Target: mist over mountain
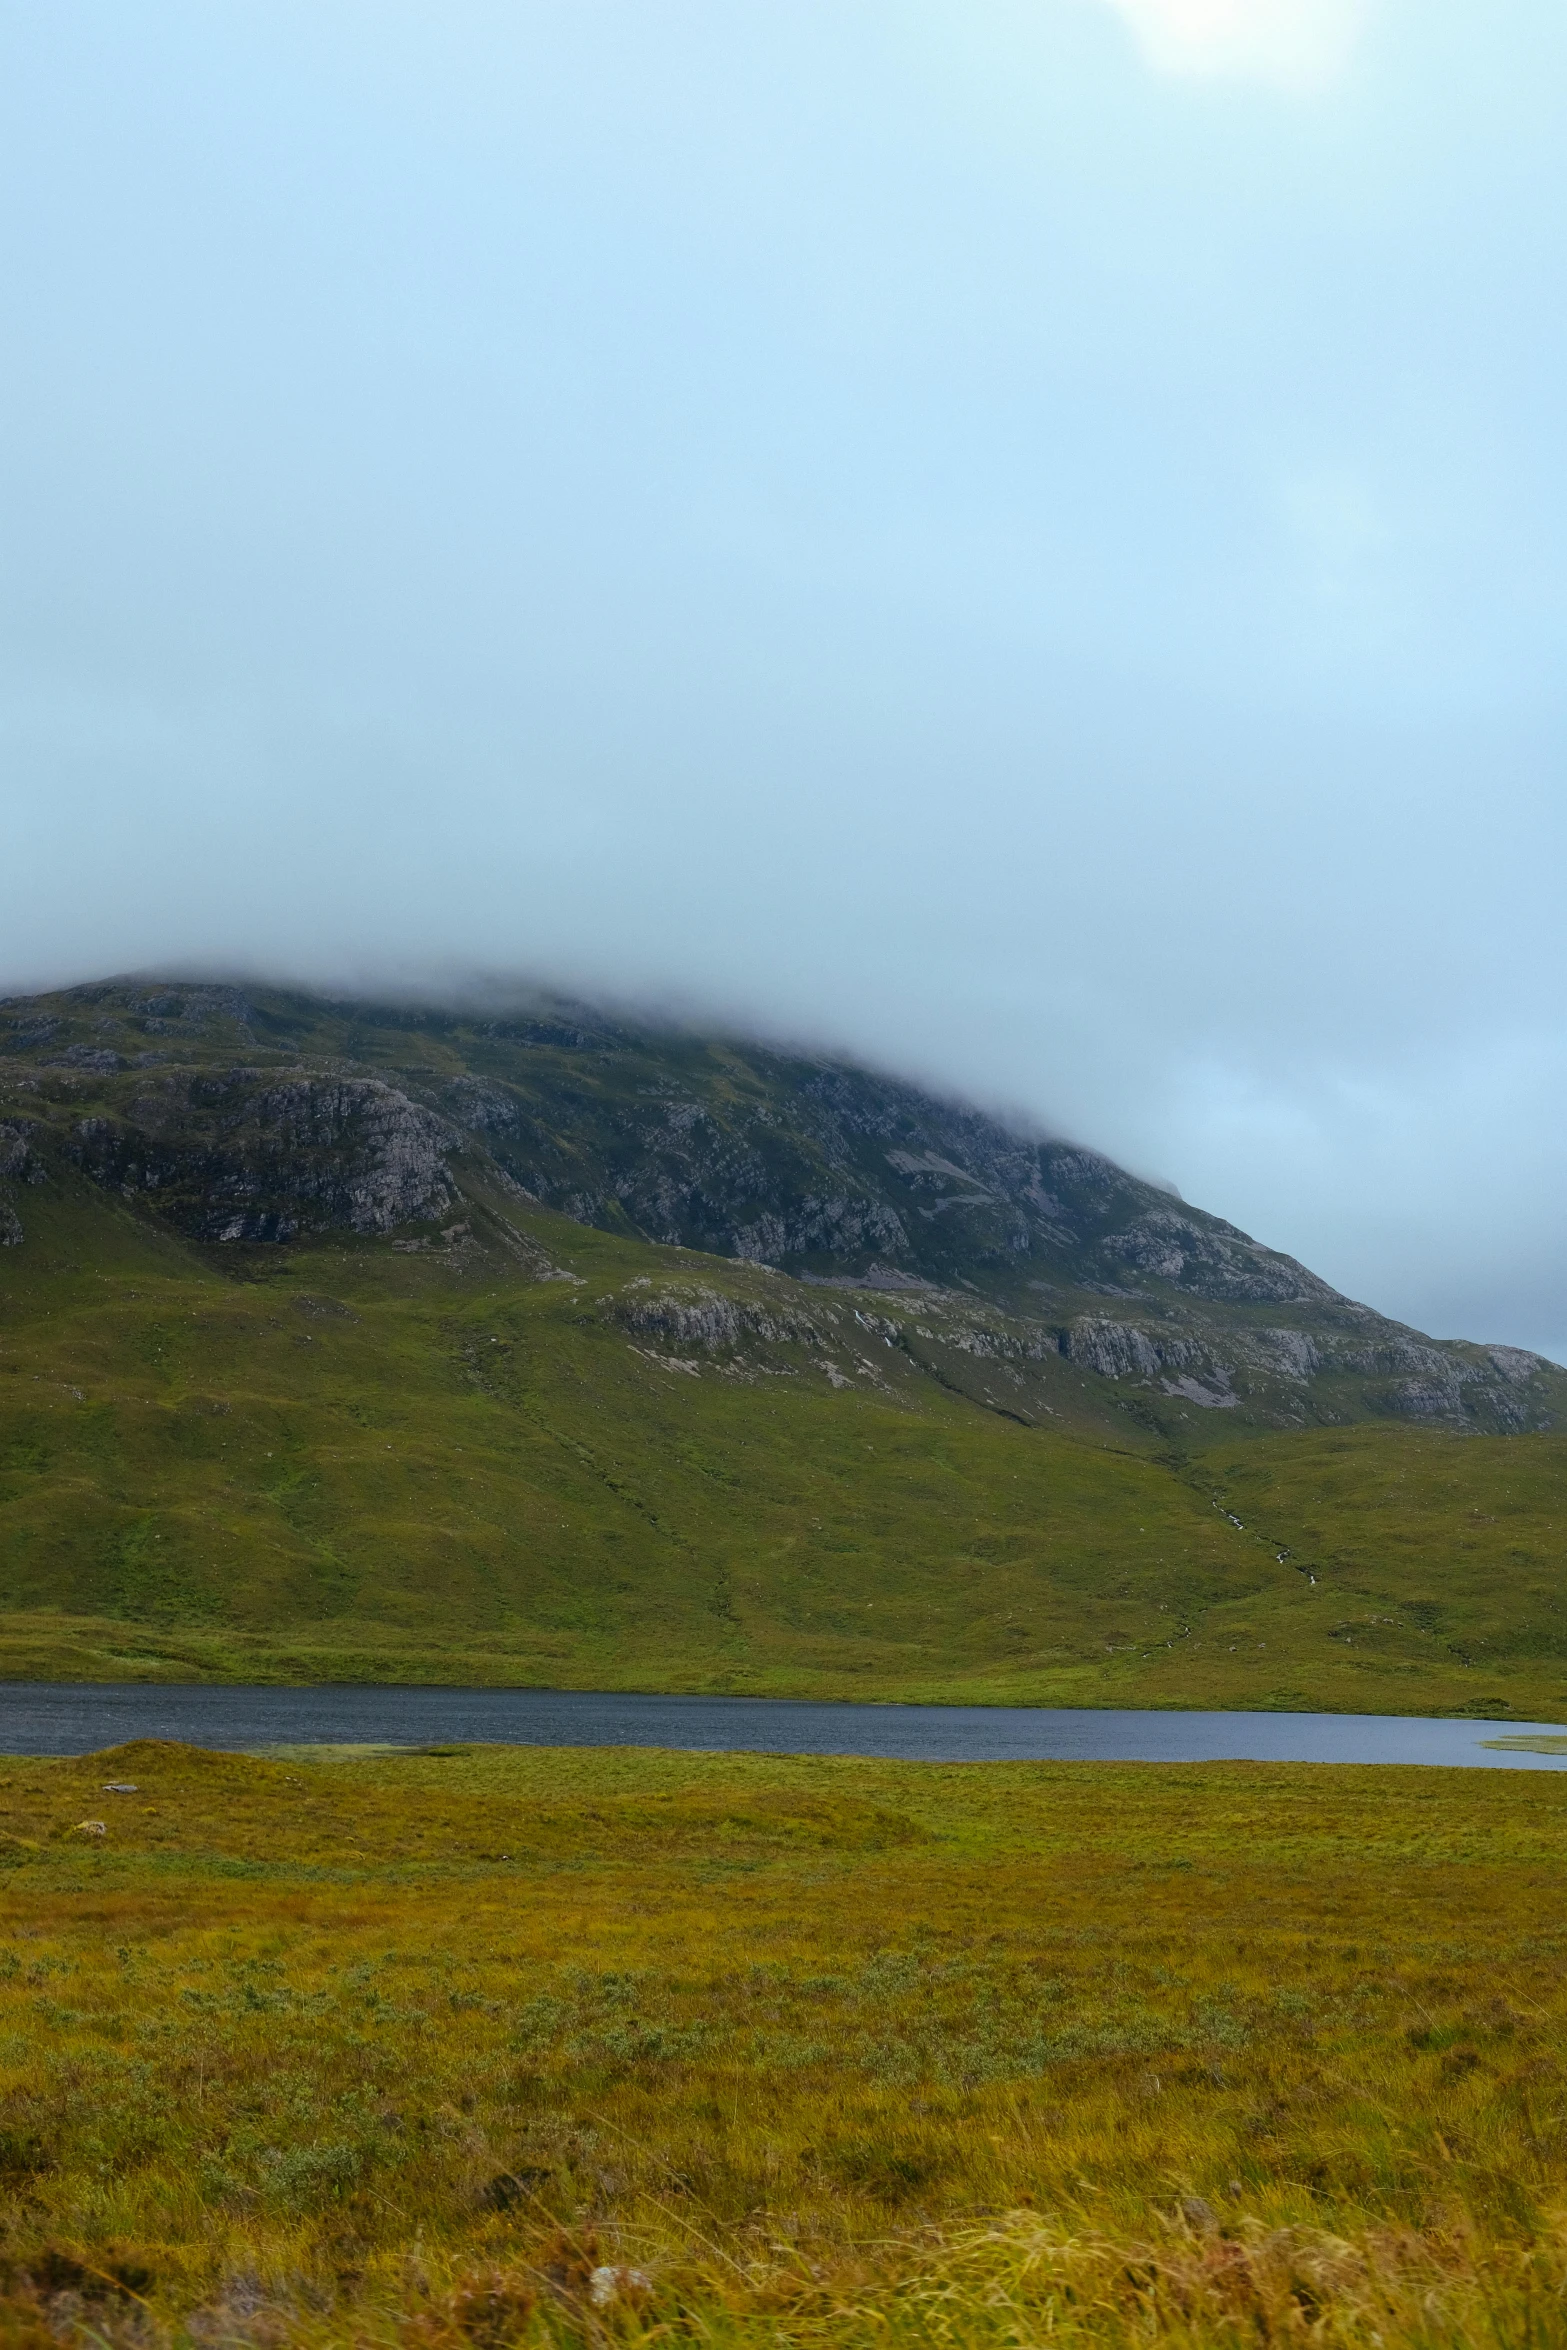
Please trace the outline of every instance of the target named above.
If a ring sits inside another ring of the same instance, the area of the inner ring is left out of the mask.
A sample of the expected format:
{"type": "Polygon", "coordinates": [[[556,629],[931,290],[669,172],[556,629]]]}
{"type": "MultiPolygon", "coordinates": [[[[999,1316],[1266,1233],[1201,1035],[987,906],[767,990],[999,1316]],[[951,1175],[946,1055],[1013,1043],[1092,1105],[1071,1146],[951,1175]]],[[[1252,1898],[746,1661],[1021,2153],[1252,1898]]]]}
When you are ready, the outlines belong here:
{"type": "Polygon", "coordinates": [[[710,1030],[788,1034],[989,1105],[1014,1103],[1295,1254],[1339,1289],[1447,1338],[1473,1331],[1567,1357],[1567,930],[1562,923],[1567,348],[1559,180],[1567,16],[1538,0],[1503,9],[985,0],[864,11],[414,10],[84,4],[85,12],[15,11],[0,36],[0,186],[18,234],[7,289],[17,363],[0,378],[0,727],[7,781],[0,990],[60,986],[113,970],[260,970],[368,999],[474,965],[535,971],[577,997],[690,1003],[710,1030]],[[1360,26],[1305,64],[1312,19],[1360,26]]]}
{"type": "MultiPolygon", "coordinates": [[[[1209,1413],[1236,1413],[1241,1424],[1295,1426],[1389,1416],[1456,1428],[1523,1429],[1555,1425],[1567,1377],[1527,1349],[1432,1341],[1347,1298],[1293,1259],[1095,1152],[833,1057],[628,1019],[542,992],[492,1009],[346,1001],[233,984],[133,979],[0,1005],[8,1113],[4,1227],[13,1245],[26,1239],[25,1185],[71,1173],[196,1243],[280,1247],[341,1230],[426,1250],[473,1205],[494,1216],[509,1195],[609,1233],[769,1269],[797,1285],[924,1301],[945,1346],[986,1365],[982,1394],[1028,1420],[1050,1415],[1052,1382],[1071,1377],[1151,1430],[1172,1433],[1209,1413]]],[[[676,1331],[706,1310],[646,1302],[630,1318],[676,1331]]]]}

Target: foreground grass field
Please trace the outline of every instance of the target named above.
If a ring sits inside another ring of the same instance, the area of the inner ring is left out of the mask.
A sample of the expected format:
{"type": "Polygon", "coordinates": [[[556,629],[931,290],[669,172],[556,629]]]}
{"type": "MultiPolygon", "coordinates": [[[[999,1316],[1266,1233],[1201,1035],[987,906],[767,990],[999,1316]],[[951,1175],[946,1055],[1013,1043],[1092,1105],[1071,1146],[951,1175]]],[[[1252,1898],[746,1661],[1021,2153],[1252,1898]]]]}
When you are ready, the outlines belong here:
{"type": "Polygon", "coordinates": [[[218,1757],[151,1743],[76,1762],[1,1762],[0,2116],[5,2322],[11,2350],[60,2338],[430,2345],[630,2339],[746,2344],[1349,2343],[1519,2349],[1567,2340],[1566,1778],[1546,1774],[1228,1766],[945,1766],[633,1752],[506,1750],[218,1757]]]}

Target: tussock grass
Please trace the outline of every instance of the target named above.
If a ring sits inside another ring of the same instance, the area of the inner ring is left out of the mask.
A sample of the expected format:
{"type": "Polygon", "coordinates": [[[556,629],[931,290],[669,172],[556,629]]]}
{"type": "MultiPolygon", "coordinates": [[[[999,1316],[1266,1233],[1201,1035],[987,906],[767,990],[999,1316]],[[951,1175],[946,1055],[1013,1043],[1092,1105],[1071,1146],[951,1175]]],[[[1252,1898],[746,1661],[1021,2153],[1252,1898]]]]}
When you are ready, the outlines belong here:
{"type": "Polygon", "coordinates": [[[1561,1884],[1567,1789],[1554,1775],[1265,1766],[940,1766],[745,1756],[493,1749],[250,1760],[147,1744],[79,1762],[1,1763],[0,2120],[6,2343],[84,2327],[104,2338],[391,2345],[653,2338],[743,2344],[1278,2343],[1544,2345],[1566,2337],[1567,2085],[1561,1884]]]}

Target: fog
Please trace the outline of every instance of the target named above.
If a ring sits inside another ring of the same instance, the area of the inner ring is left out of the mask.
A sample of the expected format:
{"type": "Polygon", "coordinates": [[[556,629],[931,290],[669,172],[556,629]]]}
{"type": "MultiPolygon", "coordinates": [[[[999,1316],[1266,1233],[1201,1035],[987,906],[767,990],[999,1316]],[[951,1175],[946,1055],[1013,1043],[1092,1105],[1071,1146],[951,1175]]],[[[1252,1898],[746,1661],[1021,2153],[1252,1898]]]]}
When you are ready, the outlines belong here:
{"type": "Polygon", "coordinates": [[[728,9],[711,0],[399,0],[119,6],[0,11],[0,163],[7,356],[0,372],[0,988],[199,966],[366,988],[449,990],[506,974],[850,1051],[1090,1141],[1419,1327],[1567,1352],[1567,934],[1563,922],[1567,453],[1563,453],[1566,17],[1546,0],[831,0],[728,9]]]}

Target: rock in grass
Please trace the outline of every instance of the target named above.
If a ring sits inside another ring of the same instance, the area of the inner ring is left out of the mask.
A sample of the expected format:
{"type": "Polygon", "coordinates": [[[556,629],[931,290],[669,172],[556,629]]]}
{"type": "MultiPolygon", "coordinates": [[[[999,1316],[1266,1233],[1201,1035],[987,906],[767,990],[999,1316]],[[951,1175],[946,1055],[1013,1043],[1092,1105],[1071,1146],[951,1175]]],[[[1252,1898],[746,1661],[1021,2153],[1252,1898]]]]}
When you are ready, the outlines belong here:
{"type": "Polygon", "coordinates": [[[650,2289],[650,2280],[646,2273],[637,2268],[613,2265],[600,2265],[592,2270],[588,2280],[589,2298],[595,2307],[604,2308],[620,2303],[634,2303],[646,2296],[650,2289]]]}

